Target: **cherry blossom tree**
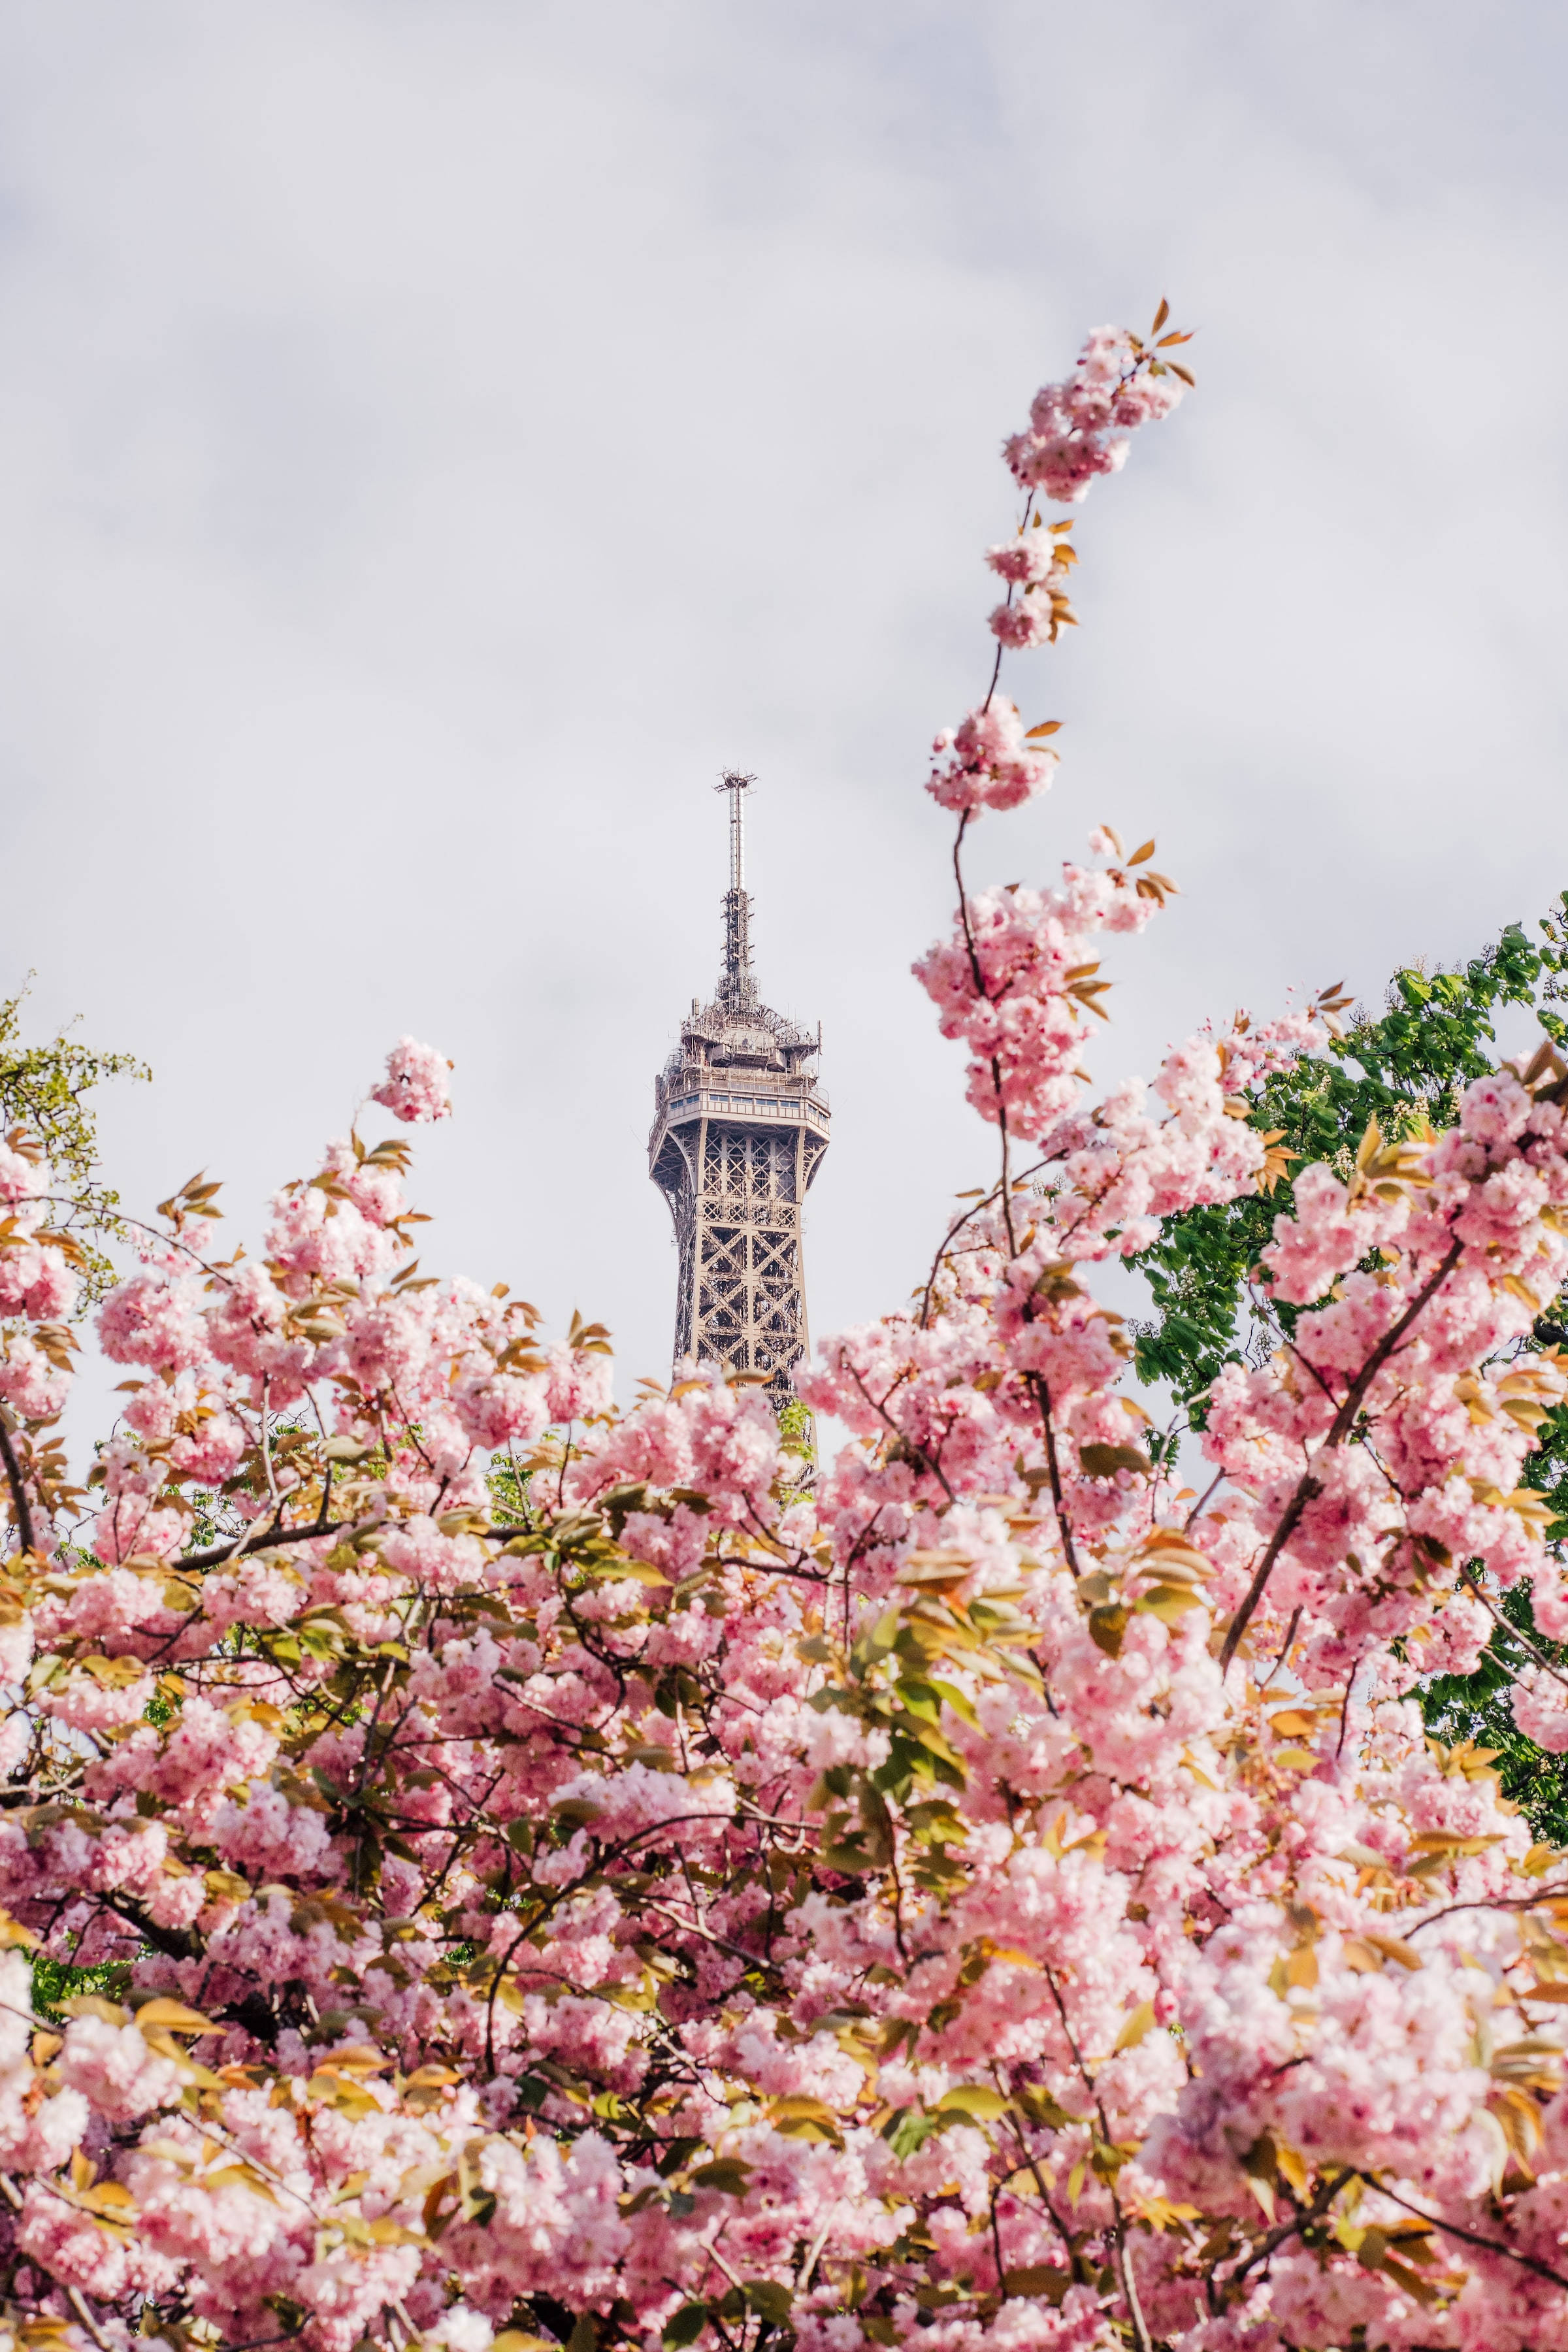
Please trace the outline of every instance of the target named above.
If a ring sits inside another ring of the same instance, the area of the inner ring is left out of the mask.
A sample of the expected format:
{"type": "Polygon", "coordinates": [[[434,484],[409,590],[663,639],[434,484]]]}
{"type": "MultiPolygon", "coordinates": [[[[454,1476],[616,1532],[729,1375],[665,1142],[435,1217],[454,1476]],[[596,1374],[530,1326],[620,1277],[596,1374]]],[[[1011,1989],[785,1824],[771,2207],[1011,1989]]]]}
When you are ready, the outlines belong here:
{"type": "MultiPolygon", "coordinates": [[[[1350,1166],[1300,1166],[1245,1278],[1279,1344],[1212,1380],[1194,1487],[1127,1384],[1132,1339],[1092,1287],[1096,1265],[1149,1250],[1172,1217],[1279,1193],[1288,1147],[1256,1114],[1301,1055],[1321,1053],[1333,1001],[1205,1032],[1097,1101],[1081,1070],[1103,934],[1143,930],[1173,887],[1106,828],[1048,887],[971,890],[962,862],[973,829],[1048,786],[1054,734],[998,693],[1001,660],[1069,626],[1070,537],[1041,506],[1078,503],[1184,385],[1163,306],[1148,338],[1102,331],[1007,446],[1021,525],[986,561],[1002,583],[990,691],[938,744],[930,790],[956,817],[954,929],[919,968],[1001,1150],[997,1181],[963,1205],[910,1309],[828,1341],[799,1391],[852,1435],[812,1484],[758,1387],[700,1367],[618,1415],[597,1326],[551,1341],[512,1293],[418,1271],[405,1142],[348,1138],[277,1196],[259,1253],[223,1252],[212,1184],[173,1196],[96,1317],[100,1345],[126,1372],[124,1411],[78,1493],[52,1428],[69,1388],[76,1249],[36,1138],[0,1150],[0,1444],[12,1538],[0,1590],[6,1774],[0,1808],[0,2193],[6,2213],[4,2329],[28,2347],[407,2347],[976,2352],[1263,2352],[1378,2346],[1529,2352],[1568,2339],[1568,1858],[1536,1842],[1481,1751],[1425,1738],[1418,1685],[1476,1665],[1505,1595],[1525,1587],[1547,1640],[1568,1633],[1568,1591],[1521,1468],[1568,1376],[1534,1326],[1568,1276],[1568,1075],[1552,1047],[1468,1083],[1450,1125],[1368,1123],[1350,1166]]],[[[410,1126],[447,1115],[446,1064],[405,1038],[373,1098],[410,1126]]],[[[1568,1685],[1543,1650],[1513,1701],[1531,1738],[1568,1751],[1568,1685]]]]}

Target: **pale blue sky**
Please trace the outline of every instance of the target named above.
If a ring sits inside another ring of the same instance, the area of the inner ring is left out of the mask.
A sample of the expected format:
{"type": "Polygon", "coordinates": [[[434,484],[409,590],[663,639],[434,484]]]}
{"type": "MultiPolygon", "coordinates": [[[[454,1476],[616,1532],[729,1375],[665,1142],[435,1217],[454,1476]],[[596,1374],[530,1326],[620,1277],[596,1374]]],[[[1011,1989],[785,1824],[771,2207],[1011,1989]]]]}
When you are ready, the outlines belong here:
{"type": "Polygon", "coordinates": [[[239,1224],[346,1119],[389,1041],[408,1028],[456,1055],[458,1121],[420,1147],[428,1260],[610,1321],[628,1375],[664,1367],[675,1260],[643,1155],[653,1080],[685,1003],[715,972],[725,839],[711,775],[734,760],[758,771],[752,860],[760,978],[784,1009],[825,1024],[837,1139],[814,1195],[808,1247],[816,1330],[884,1312],[917,1281],[948,1194],[986,1170],[990,1153],[907,965],[946,916],[945,822],[921,793],[926,744],[984,679],[983,546],[1008,527],[998,442],[1094,322],[1145,320],[1162,292],[1194,327],[1199,394],[1080,509],[1082,640],[1010,667],[1026,714],[1068,719],[1058,786],[1042,807],[980,828],[974,879],[1038,877],[1101,817],[1159,842],[1185,897],[1116,964],[1118,1025],[1091,1057],[1108,1078],[1215,1013],[1341,978],[1372,993],[1398,959],[1460,954],[1568,884],[1563,769],[1564,16],[1515,5],[975,5],[534,6],[462,0],[0,1],[0,750],[10,877],[0,979],[38,967],[37,1007],[152,1059],[159,1082],[105,1118],[128,1195],[149,1202],[203,1162],[229,1179],[239,1224]]]}

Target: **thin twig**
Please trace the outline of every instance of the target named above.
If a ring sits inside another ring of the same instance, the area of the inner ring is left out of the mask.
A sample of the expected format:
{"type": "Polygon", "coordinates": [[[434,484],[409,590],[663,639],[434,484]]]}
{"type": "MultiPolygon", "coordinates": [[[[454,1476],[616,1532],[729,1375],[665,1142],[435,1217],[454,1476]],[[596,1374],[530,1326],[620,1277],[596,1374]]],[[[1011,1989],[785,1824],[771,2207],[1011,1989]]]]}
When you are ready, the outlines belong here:
{"type": "Polygon", "coordinates": [[[1260,1691],[1264,1690],[1285,1664],[1294,1643],[1302,1613],[1302,1606],[1299,1604],[1291,1615],[1281,1651],[1258,1687],[1260,1691]]]}
{"type": "Polygon", "coordinates": [[[1503,2255],[1543,2279],[1568,2290],[1568,2276],[1533,2257],[1519,2252],[1503,2242],[1486,2237],[1461,2225],[1427,2212],[1400,2195],[1373,2175],[1363,2173],[1360,2176],[1373,2189],[1431,2226],[1474,2246],[1503,2255]]]}
{"type": "Polygon", "coordinates": [[[984,984],[970,920],[962,867],[962,845],[972,812],[966,809],[961,814],[952,850],[952,866],[959,896],[959,910],[976,995],[983,1002],[990,1002],[989,993],[984,984]]]}
{"type": "Polygon", "coordinates": [[[112,2352],[112,2347],[94,2319],[80,2290],[73,2284],[66,2288],[67,2299],[81,2324],[101,2352],[112,2352]]]}
{"type": "Polygon", "coordinates": [[[683,1919],[659,1904],[645,1898],[644,1908],[665,1919],[681,1933],[691,1934],[743,1962],[747,1967],[763,1969],[782,1979],[784,1973],[782,1968],[763,1955],[749,1951],[703,1925],[683,1919]]]}
{"type": "MultiPolygon", "coordinates": [[[[1568,1677],[1546,1654],[1524,1630],[1507,1619],[1489,1599],[1468,1571],[1461,1571],[1459,1581],[1486,1609],[1499,1627],[1519,1642],[1548,1674],[1564,1686],[1568,1688],[1568,1677]]],[[[1505,1673],[1510,1672],[1500,1659],[1495,1659],[1502,1666],[1505,1673]]],[[[1510,1679],[1518,1680],[1517,1676],[1510,1674],[1510,1679]]]]}
{"type": "Polygon", "coordinates": [[[1000,1189],[1003,1216],[1007,1236],[1010,1259],[1016,1259],[1018,1252],[1012,1209],[1010,1171],[1010,1138],[1002,1090],[1000,1057],[992,1056],[991,1066],[1002,1148],[1000,1189]]]}
{"type": "Polygon", "coordinates": [[[1008,2301],[1010,2295],[1000,2236],[997,2205],[1000,2184],[993,2181],[989,2210],[990,2226],[996,2273],[998,2295],[1003,2302],[1008,2301]]]}
{"type": "Polygon", "coordinates": [[[917,1328],[923,1328],[927,1327],[934,1287],[938,1274],[952,1242],[966,1224],[991,1204],[995,1196],[995,1187],[964,1211],[950,1227],[936,1255],[923,1291],[921,1308],[917,1319],[917,1328]]]}
{"type": "Polygon", "coordinates": [[[1526,1896],[1513,1897],[1492,1896],[1448,1905],[1416,1922],[1405,1931],[1406,1936],[1412,1936],[1448,1916],[1471,1910],[1529,1910],[1552,1901],[1568,1897],[1568,1880],[1544,1886],[1526,1896]]]}
{"type": "Polygon", "coordinates": [[[1184,1524],[1184,1532],[1189,1532],[1210,1497],[1224,1480],[1225,1474],[1223,1469],[1217,1472],[1200,1497],[1195,1501],[1184,1524]]]}
{"type": "MultiPolygon", "coordinates": [[[[1126,2252],[1126,2225],[1114,2181],[1106,2183],[1115,2219],[1115,2269],[1119,2274],[1138,2352],[1154,2352],[1145,2320],[1126,2252]]],[[[1111,2142],[1110,2126],[1094,2078],[1081,2053],[1068,2021],[1067,2011],[1053,1971],[1047,1965],[1044,1971],[1063,2032],[1079,2073],[1094,2103],[1103,2141],[1111,2142]]]]}
{"type": "Polygon", "coordinates": [[[804,2262],[795,2284],[795,2294],[803,2294],[807,2288],[826,2241],[829,2231],[837,2211],[837,2203],[829,2206],[827,2215],[804,2262]]]}

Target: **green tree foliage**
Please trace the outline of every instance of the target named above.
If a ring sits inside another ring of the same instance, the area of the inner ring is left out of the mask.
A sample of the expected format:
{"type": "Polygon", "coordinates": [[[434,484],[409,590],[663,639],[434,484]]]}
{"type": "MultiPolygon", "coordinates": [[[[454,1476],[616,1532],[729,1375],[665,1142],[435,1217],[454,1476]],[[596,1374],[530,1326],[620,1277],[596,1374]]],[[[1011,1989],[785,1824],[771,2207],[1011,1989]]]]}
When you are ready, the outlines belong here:
{"type": "MultiPolygon", "coordinates": [[[[100,1297],[115,1277],[111,1263],[98,1244],[120,1235],[119,1194],[100,1181],[96,1129],[90,1095],[103,1080],[119,1077],[150,1079],[148,1066],[123,1053],[95,1051],[63,1030],[44,1043],[24,1043],[23,1021],[26,986],[0,1002],[0,1133],[20,1129],[42,1147],[58,1202],[51,1219],[54,1228],[70,1233],[81,1253],[82,1307],[100,1297]]],[[[70,1995],[115,1992],[129,1970],[116,1963],[88,1969],[40,1956],[34,1965],[33,1998],[39,2015],[54,2021],[58,2002],[70,1995]]]]}
{"type": "Polygon", "coordinates": [[[1499,1612],[1508,1622],[1499,1628],[1474,1675],[1435,1676],[1421,1696],[1428,1731],[1449,1748],[1469,1743],[1490,1754],[1506,1794],[1524,1810],[1539,1837],[1559,1847],[1568,1847],[1568,1784],[1563,1758],[1548,1754],[1516,1728],[1508,1702],[1512,1677],[1539,1657],[1561,1666],[1568,1660],[1568,1648],[1547,1641],[1534,1629],[1528,1593],[1521,1585],[1498,1597],[1499,1612]]]}
{"type": "MultiPolygon", "coordinates": [[[[1568,998],[1568,892],[1554,915],[1542,919],[1539,945],[1518,925],[1510,925],[1496,944],[1454,971],[1428,973],[1413,967],[1394,973],[1381,1018],[1359,1007],[1322,1056],[1310,1056],[1268,1084],[1252,1116],[1253,1124],[1277,1134],[1295,1167],[1325,1160],[1348,1177],[1360,1139],[1373,1117],[1388,1139],[1408,1133],[1424,1119],[1447,1123],[1462,1089],[1496,1065],[1495,1018],[1503,1005],[1528,1007],[1554,1043],[1568,1044],[1568,1024],[1555,1006],[1568,998]]],[[[1135,1327],[1139,1377],[1163,1385],[1202,1426],[1204,1394],[1226,1361],[1270,1351],[1294,1321],[1294,1309],[1266,1298],[1246,1277],[1272,1235],[1275,1217],[1294,1208],[1289,1175],[1273,1193],[1167,1218],[1161,1238],[1136,1261],[1148,1278],[1156,1311],[1153,1321],[1135,1327]]]]}
{"type": "MultiPolygon", "coordinates": [[[[1333,1017],[1329,1051],[1271,1080],[1252,1114],[1253,1123],[1277,1136],[1295,1168],[1324,1160],[1347,1177],[1371,1119],[1389,1139],[1410,1132],[1423,1122],[1451,1124],[1462,1089],[1497,1065],[1496,1019],[1504,1006],[1524,1007],[1559,1050],[1568,1045],[1568,903],[1566,891],[1531,939],[1521,926],[1510,924],[1493,946],[1451,971],[1404,968],[1393,976],[1380,1017],[1359,1006],[1344,1024],[1333,1017]]],[[[1169,1217],[1158,1241],[1136,1261],[1148,1279],[1156,1313],[1133,1328],[1139,1376],[1167,1387],[1180,1410],[1168,1445],[1175,1446],[1184,1426],[1202,1428],[1206,1391],[1226,1360],[1263,1360],[1292,1329],[1298,1312],[1247,1281],[1280,1212],[1289,1213],[1294,1196],[1288,1175],[1272,1194],[1169,1217]]],[[[1435,1738],[1492,1749],[1505,1791],[1524,1808],[1540,1835],[1568,1845],[1568,1780],[1563,1759],[1547,1755],[1517,1730],[1507,1702],[1511,1679],[1535,1655],[1561,1664],[1568,1654],[1534,1632],[1527,1592],[1500,1596],[1501,1624],[1475,1675],[1435,1677],[1423,1695],[1426,1719],[1435,1738]]],[[[1554,1408],[1521,1477],[1552,1503],[1556,1541],[1568,1540],[1568,1410],[1554,1408]]],[[[1568,1344],[1568,1298],[1536,1324],[1532,1347],[1568,1344]]]]}
{"type": "Polygon", "coordinates": [[[817,1458],[813,1419],[808,1408],[797,1398],[789,1397],[780,1406],[776,1414],[779,1430],[787,1449],[795,1454],[808,1469],[815,1465],[817,1458]]]}
{"type": "Polygon", "coordinates": [[[0,1132],[23,1127],[43,1148],[60,1201],[52,1223],[71,1234],[83,1252],[84,1306],[102,1295],[115,1276],[110,1261],[97,1244],[121,1234],[119,1194],[100,1182],[91,1093],[106,1079],[123,1077],[146,1080],[152,1076],[146,1065],[128,1054],[94,1051],[63,1029],[47,1043],[26,1044],[22,1039],[26,987],[0,1003],[0,1132]]]}

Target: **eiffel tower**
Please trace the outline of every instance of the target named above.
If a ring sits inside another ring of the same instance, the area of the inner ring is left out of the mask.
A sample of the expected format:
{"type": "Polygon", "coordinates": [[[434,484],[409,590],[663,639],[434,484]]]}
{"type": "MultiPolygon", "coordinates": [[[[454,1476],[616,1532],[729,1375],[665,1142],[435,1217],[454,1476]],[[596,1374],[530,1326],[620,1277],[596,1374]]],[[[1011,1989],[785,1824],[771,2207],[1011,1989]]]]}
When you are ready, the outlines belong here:
{"type": "Polygon", "coordinates": [[[673,1355],[763,1378],[781,1405],[792,1393],[791,1369],[809,1347],[801,1234],[805,1197],[828,1143],[829,1110],[814,1071],[822,1039],[798,1028],[762,1002],[751,967],[751,903],[744,878],[744,802],[756,779],[730,771],[717,788],[729,795],[730,881],[724,902],[724,961],[715,996],[705,1005],[694,998],[677,1046],[656,1081],[656,1112],[649,1140],[649,1172],[670,1203],[679,1254],[679,1284],[673,1355]]]}

